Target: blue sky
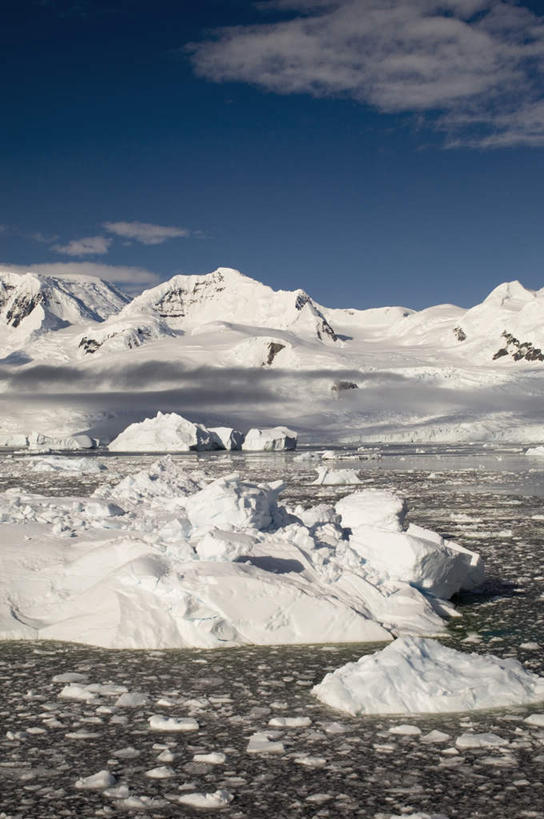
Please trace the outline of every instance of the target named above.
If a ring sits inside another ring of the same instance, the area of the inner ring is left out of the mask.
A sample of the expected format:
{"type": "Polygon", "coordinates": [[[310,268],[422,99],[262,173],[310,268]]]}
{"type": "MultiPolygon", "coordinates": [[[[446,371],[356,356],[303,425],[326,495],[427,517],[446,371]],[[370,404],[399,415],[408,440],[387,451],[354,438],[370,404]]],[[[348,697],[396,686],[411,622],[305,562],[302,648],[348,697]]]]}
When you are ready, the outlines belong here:
{"type": "Polygon", "coordinates": [[[221,265],[234,267],[276,288],[303,288],[327,306],[368,307],[394,303],[418,308],[445,301],[471,306],[502,281],[517,278],[530,288],[544,287],[544,4],[475,0],[245,0],[141,0],[3,0],[0,32],[2,121],[0,132],[0,259],[4,266],[100,274],[134,291],[178,273],[206,273],[221,265]]]}

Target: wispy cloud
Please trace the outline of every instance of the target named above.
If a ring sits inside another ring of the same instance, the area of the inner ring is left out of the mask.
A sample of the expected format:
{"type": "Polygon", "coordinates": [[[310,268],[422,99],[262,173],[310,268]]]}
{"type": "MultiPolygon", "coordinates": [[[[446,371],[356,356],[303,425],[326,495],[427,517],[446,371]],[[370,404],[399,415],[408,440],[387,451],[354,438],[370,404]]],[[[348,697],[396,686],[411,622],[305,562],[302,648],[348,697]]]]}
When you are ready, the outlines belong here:
{"type": "Polygon", "coordinates": [[[102,255],[107,253],[113,240],[102,236],[95,236],[72,240],[64,245],[53,245],[52,248],[55,252],[66,255],[77,257],[97,255],[102,255]]]}
{"type": "Polygon", "coordinates": [[[0,272],[28,273],[29,272],[38,274],[65,277],[83,276],[84,277],[93,276],[124,285],[124,289],[129,292],[133,289],[140,291],[143,285],[155,285],[162,280],[160,275],[141,267],[133,266],[110,265],[91,262],[69,262],[43,263],[24,265],[17,265],[0,262],[0,272]]]}
{"type": "Polygon", "coordinates": [[[214,38],[188,46],[197,75],[216,81],[244,81],[281,94],[298,93],[354,99],[388,113],[415,113],[425,115],[430,125],[448,133],[447,144],[492,147],[519,145],[544,145],[544,19],[523,6],[502,0],[307,0],[272,0],[259,6],[282,14],[281,21],[218,29],[214,38]]]}
{"type": "Polygon", "coordinates": [[[170,239],[179,238],[186,238],[191,235],[191,231],[185,228],[180,227],[156,225],[156,224],[134,221],[126,222],[121,221],[117,222],[107,222],[102,225],[107,231],[119,237],[139,242],[146,245],[155,245],[160,244],[170,239]]]}

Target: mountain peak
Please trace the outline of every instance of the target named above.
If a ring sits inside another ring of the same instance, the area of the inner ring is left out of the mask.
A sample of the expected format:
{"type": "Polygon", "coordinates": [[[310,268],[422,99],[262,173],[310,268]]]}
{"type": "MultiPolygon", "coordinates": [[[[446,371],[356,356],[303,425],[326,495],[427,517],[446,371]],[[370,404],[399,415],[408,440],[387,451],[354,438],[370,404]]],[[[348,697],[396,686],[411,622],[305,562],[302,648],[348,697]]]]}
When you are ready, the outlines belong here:
{"type": "Polygon", "coordinates": [[[101,322],[119,311],[127,302],[128,298],[110,284],[97,278],[72,276],[68,278],[38,274],[33,272],[19,273],[8,271],[0,272],[0,326],[4,325],[16,329],[25,336],[50,330],[54,330],[83,321],[101,322]]]}
{"type": "Polygon", "coordinates": [[[536,295],[536,291],[527,288],[518,280],[511,281],[502,283],[493,289],[485,299],[484,303],[491,301],[498,302],[503,306],[509,301],[522,301],[526,302],[532,300],[536,295]]]}

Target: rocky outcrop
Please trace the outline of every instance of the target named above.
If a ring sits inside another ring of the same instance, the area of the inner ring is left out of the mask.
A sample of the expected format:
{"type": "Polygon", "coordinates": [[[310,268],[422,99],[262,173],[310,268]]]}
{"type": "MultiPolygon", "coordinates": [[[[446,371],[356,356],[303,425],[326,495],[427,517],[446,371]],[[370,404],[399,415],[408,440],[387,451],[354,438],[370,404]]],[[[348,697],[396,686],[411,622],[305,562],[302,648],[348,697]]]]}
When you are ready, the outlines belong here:
{"type": "Polygon", "coordinates": [[[506,343],[505,346],[499,349],[492,357],[493,361],[509,355],[515,361],[525,360],[531,362],[544,361],[544,354],[540,348],[536,347],[530,342],[521,342],[509,332],[505,331],[501,334],[506,343]]]}

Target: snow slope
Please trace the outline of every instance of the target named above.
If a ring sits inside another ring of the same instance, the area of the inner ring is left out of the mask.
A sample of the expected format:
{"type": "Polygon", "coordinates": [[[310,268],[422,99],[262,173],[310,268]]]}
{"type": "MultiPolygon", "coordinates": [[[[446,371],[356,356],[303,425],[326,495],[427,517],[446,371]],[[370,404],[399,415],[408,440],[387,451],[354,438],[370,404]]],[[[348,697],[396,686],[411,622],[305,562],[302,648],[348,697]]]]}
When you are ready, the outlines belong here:
{"type": "Polygon", "coordinates": [[[209,427],[223,425],[246,431],[252,427],[288,426],[299,433],[299,442],[436,441],[492,440],[537,443],[544,441],[541,407],[544,394],[544,289],[532,292],[516,281],[500,285],[480,304],[468,310],[451,305],[440,305],[416,312],[399,306],[364,310],[323,308],[302,291],[276,291],[232,269],[222,268],[203,276],[178,275],[128,302],[109,285],[92,279],[54,280],[50,277],[5,275],[0,332],[5,357],[0,360],[0,440],[36,432],[58,436],[84,432],[108,442],[130,424],[163,412],[174,412],[209,427]],[[17,326],[13,326],[13,305],[19,305],[17,326]],[[33,307],[23,319],[24,303],[33,307]]]}

